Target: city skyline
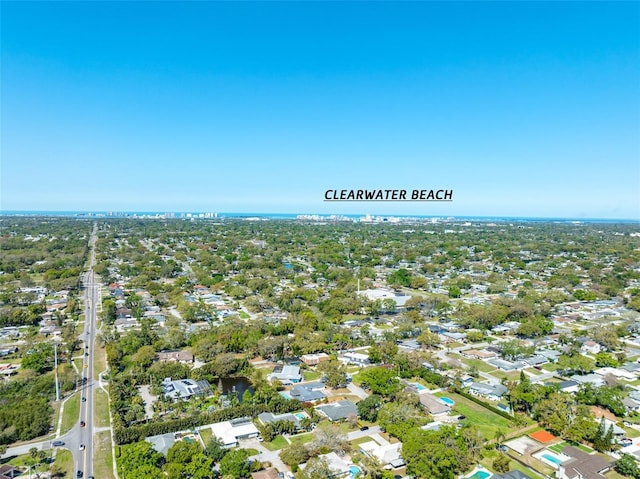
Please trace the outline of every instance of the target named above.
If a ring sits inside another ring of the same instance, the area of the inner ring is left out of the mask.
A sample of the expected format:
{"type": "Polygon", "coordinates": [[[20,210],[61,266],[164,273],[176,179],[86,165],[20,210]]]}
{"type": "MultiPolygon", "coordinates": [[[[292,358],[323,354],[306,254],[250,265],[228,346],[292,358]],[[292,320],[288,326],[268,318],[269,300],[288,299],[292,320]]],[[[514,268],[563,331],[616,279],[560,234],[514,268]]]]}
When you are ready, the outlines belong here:
{"type": "Polygon", "coordinates": [[[0,210],[123,211],[214,211],[280,213],[640,219],[640,5],[636,2],[525,2],[415,3],[140,2],[2,2],[2,150],[0,210]],[[323,201],[326,189],[453,189],[452,202],[336,203],[323,201]]]}

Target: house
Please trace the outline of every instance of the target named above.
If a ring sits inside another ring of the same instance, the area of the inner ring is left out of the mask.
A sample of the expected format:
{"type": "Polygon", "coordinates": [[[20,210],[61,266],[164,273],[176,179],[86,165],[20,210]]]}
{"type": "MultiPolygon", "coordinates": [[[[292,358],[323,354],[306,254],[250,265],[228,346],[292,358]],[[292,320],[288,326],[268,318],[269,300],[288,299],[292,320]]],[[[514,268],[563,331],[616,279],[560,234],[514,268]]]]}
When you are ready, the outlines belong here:
{"type": "Polygon", "coordinates": [[[301,382],[303,377],[300,374],[300,370],[299,366],[291,365],[278,365],[274,367],[273,372],[267,376],[267,380],[271,382],[273,379],[277,379],[284,385],[288,385],[301,382]]]}
{"type": "Polygon", "coordinates": [[[627,397],[622,400],[623,405],[624,405],[627,412],[628,413],[640,411],[640,402],[637,401],[630,397],[627,397]]]}
{"type": "Polygon", "coordinates": [[[468,358],[477,359],[489,359],[496,358],[496,353],[494,352],[482,350],[472,349],[467,349],[469,350],[460,351],[460,354],[468,358]]]}
{"type": "Polygon", "coordinates": [[[464,342],[466,339],[466,333],[449,332],[445,332],[440,334],[441,338],[442,341],[446,343],[453,342],[464,342]]]}
{"type": "Polygon", "coordinates": [[[324,361],[328,361],[331,357],[326,353],[319,353],[315,354],[309,354],[300,356],[301,361],[305,363],[308,366],[314,366],[324,361]]]}
{"type": "Polygon", "coordinates": [[[524,362],[520,361],[516,361],[514,362],[503,359],[491,359],[493,360],[486,361],[497,368],[507,372],[512,371],[524,369],[528,366],[524,362]]]}
{"type": "Polygon", "coordinates": [[[442,402],[440,399],[427,392],[418,395],[421,405],[433,416],[439,416],[449,414],[451,407],[442,402]]]}
{"type": "Polygon", "coordinates": [[[337,421],[345,419],[351,416],[358,416],[357,406],[352,401],[348,400],[342,400],[335,402],[315,407],[319,411],[332,421],[337,421]]]}
{"type": "Polygon", "coordinates": [[[163,351],[157,353],[155,357],[157,361],[162,362],[176,362],[184,364],[191,364],[194,362],[194,358],[193,354],[188,351],[163,351]]]}
{"type": "Polygon", "coordinates": [[[515,470],[502,474],[496,474],[492,476],[492,479],[531,479],[531,477],[526,475],[520,471],[516,470],[515,470]]]}
{"type": "Polygon", "coordinates": [[[241,439],[247,439],[259,436],[259,431],[253,423],[251,418],[246,417],[213,424],[209,426],[204,426],[200,429],[210,427],[214,436],[220,440],[225,448],[236,447],[241,439]]]}
{"type": "Polygon", "coordinates": [[[13,466],[9,464],[4,464],[0,465],[0,479],[12,479],[22,474],[20,471],[13,466]]]}
{"type": "Polygon", "coordinates": [[[353,364],[361,366],[365,366],[370,364],[369,358],[368,354],[359,353],[355,352],[347,352],[338,357],[339,361],[346,364],[353,364]]]}
{"type": "MultiPolygon", "coordinates": [[[[335,452],[331,452],[327,454],[320,455],[317,457],[323,460],[328,464],[330,470],[334,471],[334,473],[326,479],[345,478],[351,476],[350,466],[335,452]]],[[[307,464],[305,463],[299,466],[301,470],[304,470],[307,464]]]]}
{"type": "Polygon", "coordinates": [[[392,467],[400,467],[405,464],[401,456],[401,451],[402,443],[398,442],[394,444],[389,444],[381,445],[374,441],[370,441],[360,444],[359,446],[362,453],[377,460],[382,466],[393,465],[392,467]]]}
{"type": "Polygon", "coordinates": [[[183,379],[174,381],[170,378],[166,378],[162,381],[162,385],[165,396],[175,399],[187,399],[195,395],[200,395],[209,394],[211,390],[211,387],[207,380],[196,381],[189,379],[183,379]]]}
{"type": "Polygon", "coordinates": [[[602,349],[600,345],[594,341],[590,340],[584,342],[580,349],[581,353],[584,354],[590,354],[594,355],[600,352],[601,352],[602,349]]]}
{"type": "Polygon", "coordinates": [[[559,390],[560,391],[570,393],[574,393],[578,392],[580,384],[578,382],[570,380],[566,380],[559,383],[558,382],[559,390]]]}
{"type": "Polygon", "coordinates": [[[292,399],[296,399],[302,402],[312,402],[326,398],[326,395],[322,391],[325,387],[324,383],[320,382],[315,382],[311,383],[297,384],[289,391],[289,395],[292,399]]]}
{"type": "Polygon", "coordinates": [[[268,468],[262,471],[255,472],[251,474],[251,478],[254,479],[279,479],[278,471],[273,467],[268,468]]]}
{"type": "Polygon", "coordinates": [[[300,429],[300,419],[295,415],[291,413],[287,413],[283,414],[275,415],[269,412],[259,413],[257,417],[263,425],[274,423],[280,421],[289,421],[295,424],[296,429],[300,429]]]}
{"type": "Polygon", "coordinates": [[[572,446],[567,446],[562,449],[562,453],[570,457],[570,460],[559,465],[556,475],[557,479],[606,479],[605,473],[611,469],[612,463],[599,454],[588,454],[572,446]]]}
{"type": "Polygon", "coordinates": [[[581,384],[590,384],[595,387],[600,387],[606,384],[603,377],[599,375],[593,374],[587,374],[585,375],[577,375],[571,376],[571,380],[575,381],[581,384]]]}
{"type": "Polygon", "coordinates": [[[482,397],[495,401],[499,401],[502,397],[508,390],[504,385],[500,384],[493,385],[484,383],[477,383],[473,382],[469,389],[469,392],[474,395],[482,397]]]}

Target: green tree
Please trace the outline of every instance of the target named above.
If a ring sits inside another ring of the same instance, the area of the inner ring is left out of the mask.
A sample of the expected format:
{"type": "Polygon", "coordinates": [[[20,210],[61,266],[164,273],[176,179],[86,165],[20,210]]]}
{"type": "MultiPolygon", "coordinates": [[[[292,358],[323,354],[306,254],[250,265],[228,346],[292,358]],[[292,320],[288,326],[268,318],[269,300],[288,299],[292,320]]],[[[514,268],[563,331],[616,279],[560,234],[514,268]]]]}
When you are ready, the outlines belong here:
{"type": "Polygon", "coordinates": [[[385,395],[390,395],[400,390],[399,380],[391,370],[381,367],[372,367],[362,370],[358,375],[358,376],[363,386],[368,387],[374,394],[385,395]]]}
{"type": "Polygon", "coordinates": [[[236,449],[228,452],[220,462],[220,473],[223,475],[230,475],[236,478],[248,478],[252,471],[248,461],[249,453],[246,449],[236,449]]]}
{"type": "Polygon", "coordinates": [[[615,469],[617,472],[624,476],[631,477],[635,479],[640,479],[640,468],[638,464],[634,458],[629,454],[622,454],[622,457],[616,462],[615,469]]]}

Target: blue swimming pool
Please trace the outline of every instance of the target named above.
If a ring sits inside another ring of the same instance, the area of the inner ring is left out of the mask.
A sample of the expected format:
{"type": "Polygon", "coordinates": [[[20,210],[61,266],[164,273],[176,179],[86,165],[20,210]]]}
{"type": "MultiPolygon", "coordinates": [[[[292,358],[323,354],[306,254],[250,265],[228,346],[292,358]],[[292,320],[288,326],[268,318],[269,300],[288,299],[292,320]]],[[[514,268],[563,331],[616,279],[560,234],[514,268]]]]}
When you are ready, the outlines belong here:
{"type": "Polygon", "coordinates": [[[485,479],[491,476],[491,474],[487,472],[483,471],[477,471],[476,473],[469,477],[469,479],[485,479]]]}
{"type": "Polygon", "coordinates": [[[562,464],[563,461],[562,461],[556,457],[549,454],[542,454],[542,457],[549,461],[554,463],[558,465],[562,464]]]}
{"type": "Polygon", "coordinates": [[[349,468],[351,475],[351,479],[355,479],[361,473],[361,469],[357,466],[353,465],[349,467],[349,468]]]}
{"type": "Polygon", "coordinates": [[[302,420],[306,418],[307,416],[305,414],[301,413],[294,413],[294,416],[300,420],[302,420]]]}
{"type": "Polygon", "coordinates": [[[442,397],[441,396],[440,401],[446,405],[451,406],[452,406],[456,403],[453,400],[447,397],[442,397]]]}
{"type": "Polygon", "coordinates": [[[416,388],[416,389],[421,391],[422,390],[426,390],[427,388],[422,385],[418,383],[414,383],[414,385],[416,388]]]}

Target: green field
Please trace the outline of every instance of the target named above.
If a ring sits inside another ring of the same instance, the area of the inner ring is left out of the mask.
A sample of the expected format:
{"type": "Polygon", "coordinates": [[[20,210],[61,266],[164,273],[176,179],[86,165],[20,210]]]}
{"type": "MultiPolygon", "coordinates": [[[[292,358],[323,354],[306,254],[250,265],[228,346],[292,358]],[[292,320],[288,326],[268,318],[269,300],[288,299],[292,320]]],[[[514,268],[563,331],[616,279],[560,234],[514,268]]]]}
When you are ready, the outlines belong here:
{"type": "Polygon", "coordinates": [[[79,419],[80,403],[80,393],[76,393],[68,399],[64,404],[64,408],[63,412],[62,421],[61,434],[64,434],[70,430],[79,419]]]}
{"type": "Polygon", "coordinates": [[[211,429],[210,428],[200,429],[199,433],[203,443],[205,444],[205,447],[213,438],[213,434],[211,429]]]}
{"type": "Polygon", "coordinates": [[[302,434],[291,437],[290,438],[290,442],[294,444],[304,444],[312,441],[314,436],[312,433],[305,433],[307,434],[302,434]]]}
{"type": "Polygon", "coordinates": [[[493,440],[497,431],[500,430],[507,433],[511,427],[510,421],[471,401],[457,394],[448,392],[444,393],[437,393],[436,396],[440,397],[445,396],[453,400],[455,403],[453,410],[455,413],[464,415],[467,418],[462,421],[465,424],[476,426],[485,439],[489,440],[493,440]]]}
{"type": "Polygon", "coordinates": [[[94,409],[95,427],[109,427],[110,425],[109,409],[108,398],[107,394],[101,389],[96,389],[94,395],[94,409]]]}
{"type": "Polygon", "coordinates": [[[471,367],[471,366],[476,367],[478,371],[488,373],[496,370],[495,366],[489,364],[484,361],[477,359],[462,359],[461,361],[471,367]]]}
{"type": "Polygon", "coordinates": [[[281,449],[287,446],[289,444],[288,443],[284,437],[280,435],[277,435],[272,442],[264,442],[262,443],[265,448],[271,451],[273,451],[281,449]]]}
{"type": "Polygon", "coordinates": [[[94,435],[94,461],[93,468],[95,477],[107,479],[113,479],[113,461],[110,432],[108,431],[104,431],[94,435]]]}

